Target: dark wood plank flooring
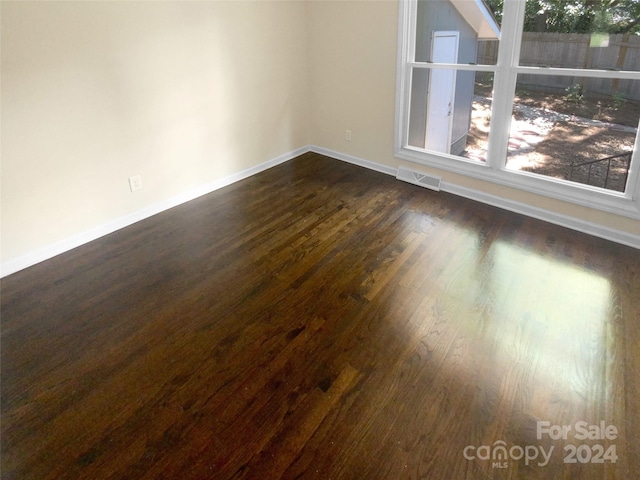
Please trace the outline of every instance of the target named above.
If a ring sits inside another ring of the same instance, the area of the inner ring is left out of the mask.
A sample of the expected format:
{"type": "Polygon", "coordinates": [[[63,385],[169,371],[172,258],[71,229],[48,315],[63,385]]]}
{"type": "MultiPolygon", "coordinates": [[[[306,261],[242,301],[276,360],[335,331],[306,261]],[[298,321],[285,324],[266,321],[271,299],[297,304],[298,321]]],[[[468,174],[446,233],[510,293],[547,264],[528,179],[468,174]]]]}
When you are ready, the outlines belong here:
{"type": "Polygon", "coordinates": [[[448,479],[521,478],[640,479],[640,251],[443,193],[431,192],[361,168],[311,153],[158,215],[2,280],[1,364],[2,368],[2,479],[448,479]],[[618,433],[603,439],[580,439],[578,422],[613,425],[618,433]],[[572,426],[565,439],[538,434],[538,422],[572,426]],[[551,453],[546,465],[540,449],[551,453]]]}

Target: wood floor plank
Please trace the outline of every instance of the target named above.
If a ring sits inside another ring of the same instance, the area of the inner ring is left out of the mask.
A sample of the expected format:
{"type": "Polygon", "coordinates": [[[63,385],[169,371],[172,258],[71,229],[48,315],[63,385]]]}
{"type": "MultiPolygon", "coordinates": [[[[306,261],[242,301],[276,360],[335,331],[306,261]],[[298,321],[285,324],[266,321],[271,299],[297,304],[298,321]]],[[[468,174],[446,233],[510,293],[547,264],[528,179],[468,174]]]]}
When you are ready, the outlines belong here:
{"type": "Polygon", "coordinates": [[[640,478],[640,251],[440,192],[434,192],[311,152],[291,161],[160,214],[1,280],[1,466],[3,479],[322,479],[623,479],[640,478]],[[611,425],[618,429],[615,438],[577,438],[579,421],[588,426],[611,425]],[[539,422],[571,428],[564,439],[538,432],[539,422]],[[617,454],[594,464],[599,445],[617,454]],[[579,453],[574,464],[565,462],[572,447],[579,453]],[[502,445],[511,457],[495,457],[502,445]],[[539,449],[551,452],[545,463],[539,449]]]}

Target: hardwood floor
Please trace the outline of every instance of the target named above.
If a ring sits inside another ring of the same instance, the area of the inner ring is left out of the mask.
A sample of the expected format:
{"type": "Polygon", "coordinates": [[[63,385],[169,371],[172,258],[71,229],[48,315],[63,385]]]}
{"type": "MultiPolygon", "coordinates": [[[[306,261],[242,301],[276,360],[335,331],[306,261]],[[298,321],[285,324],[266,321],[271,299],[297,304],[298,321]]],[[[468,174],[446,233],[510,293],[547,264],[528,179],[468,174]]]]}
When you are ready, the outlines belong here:
{"type": "Polygon", "coordinates": [[[446,194],[425,190],[361,168],[311,153],[151,218],[2,280],[2,479],[464,479],[513,478],[640,479],[640,251],[446,194]],[[593,437],[602,420],[609,438],[581,438],[585,421],[593,437]],[[570,426],[565,439],[557,438],[558,426],[570,426]]]}

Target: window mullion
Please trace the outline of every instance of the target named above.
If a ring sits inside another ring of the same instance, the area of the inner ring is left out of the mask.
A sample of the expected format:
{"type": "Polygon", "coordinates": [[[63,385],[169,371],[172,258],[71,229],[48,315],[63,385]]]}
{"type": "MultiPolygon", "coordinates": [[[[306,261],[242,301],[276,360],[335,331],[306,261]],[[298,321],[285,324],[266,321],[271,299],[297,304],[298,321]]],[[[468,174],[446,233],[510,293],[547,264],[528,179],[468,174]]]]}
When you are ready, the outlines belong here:
{"type": "Polygon", "coordinates": [[[582,77],[597,78],[623,79],[634,80],[640,80],[640,72],[634,71],[600,70],[573,68],[556,68],[528,66],[515,66],[514,68],[517,74],[538,75],[544,75],[567,76],[571,77],[576,76],[582,77]]]}
{"type": "Polygon", "coordinates": [[[448,69],[466,71],[494,72],[498,69],[495,65],[481,65],[473,64],[451,63],[410,62],[407,65],[415,69],[448,69]]]}
{"type": "Polygon", "coordinates": [[[498,53],[497,68],[495,76],[493,106],[491,115],[492,119],[487,152],[487,165],[493,170],[500,170],[504,168],[506,162],[510,127],[517,76],[514,68],[518,63],[522,33],[522,26],[524,22],[524,1],[514,0],[506,0],[504,4],[501,39],[498,53]]]}

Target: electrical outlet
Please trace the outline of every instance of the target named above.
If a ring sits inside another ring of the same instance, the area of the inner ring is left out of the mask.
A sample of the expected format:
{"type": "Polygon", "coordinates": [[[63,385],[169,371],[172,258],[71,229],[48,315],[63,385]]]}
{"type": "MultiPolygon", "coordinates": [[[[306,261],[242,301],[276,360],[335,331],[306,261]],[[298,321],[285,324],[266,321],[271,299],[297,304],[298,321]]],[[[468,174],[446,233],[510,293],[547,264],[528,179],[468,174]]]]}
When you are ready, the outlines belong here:
{"type": "Polygon", "coordinates": [[[345,130],[345,140],[347,141],[351,141],[352,139],[352,131],[350,130],[345,130]]]}
{"type": "Polygon", "coordinates": [[[139,175],[134,175],[136,176],[129,177],[129,182],[131,191],[133,192],[137,190],[142,189],[142,185],[141,176],[139,175]]]}

